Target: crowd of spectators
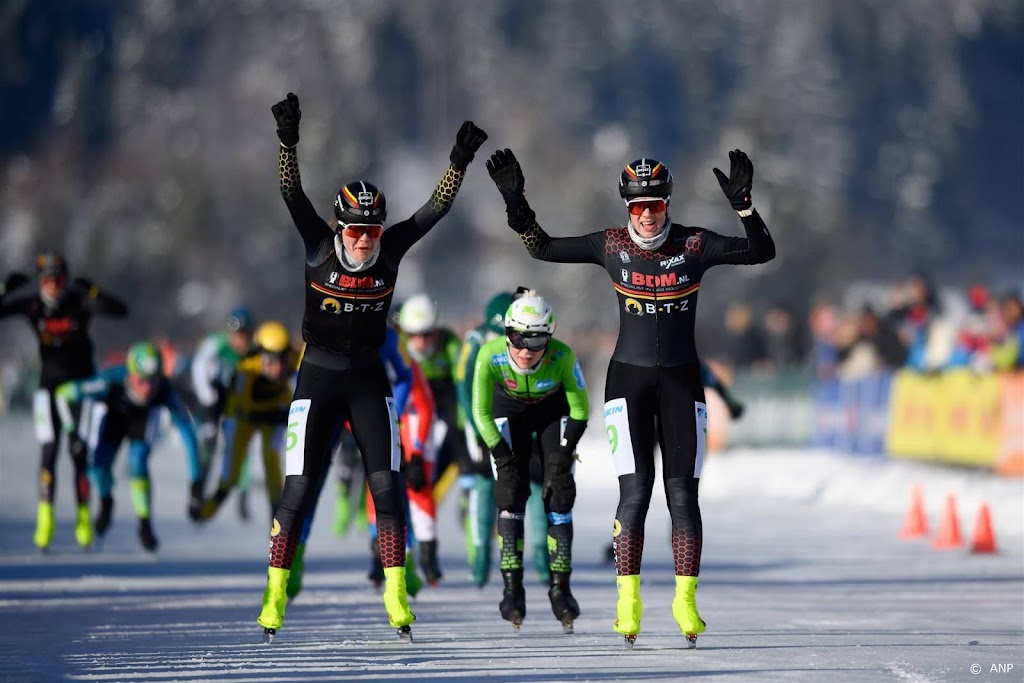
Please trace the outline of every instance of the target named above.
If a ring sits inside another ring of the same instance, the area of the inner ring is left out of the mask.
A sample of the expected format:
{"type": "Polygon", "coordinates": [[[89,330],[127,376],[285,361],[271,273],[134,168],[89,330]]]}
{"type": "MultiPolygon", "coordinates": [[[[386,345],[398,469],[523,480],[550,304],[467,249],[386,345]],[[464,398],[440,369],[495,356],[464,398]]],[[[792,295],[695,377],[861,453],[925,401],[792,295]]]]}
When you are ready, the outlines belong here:
{"type": "Polygon", "coordinates": [[[1024,368],[1024,305],[1019,291],[994,292],[984,285],[939,291],[923,273],[915,273],[902,282],[890,287],[851,287],[841,302],[821,300],[810,306],[806,325],[800,325],[791,308],[778,303],[757,316],[747,304],[733,304],[726,312],[724,337],[705,352],[708,356],[739,370],[769,373],[780,370],[809,368],[817,379],[854,379],[880,371],[907,368],[920,372],[935,372],[955,368],[967,368],[977,372],[1008,371],[1024,368]]]}

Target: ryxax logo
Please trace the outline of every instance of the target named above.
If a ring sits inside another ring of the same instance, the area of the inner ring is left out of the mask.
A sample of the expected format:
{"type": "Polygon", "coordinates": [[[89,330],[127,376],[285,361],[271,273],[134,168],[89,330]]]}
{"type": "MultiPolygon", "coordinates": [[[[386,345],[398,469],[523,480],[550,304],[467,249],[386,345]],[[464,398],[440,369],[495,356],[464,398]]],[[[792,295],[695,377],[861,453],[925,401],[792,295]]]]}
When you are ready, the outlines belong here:
{"type": "Polygon", "coordinates": [[[685,256],[681,254],[668,259],[662,261],[658,264],[663,268],[668,269],[676,265],[680,264],[685,263],[685,256]]]}

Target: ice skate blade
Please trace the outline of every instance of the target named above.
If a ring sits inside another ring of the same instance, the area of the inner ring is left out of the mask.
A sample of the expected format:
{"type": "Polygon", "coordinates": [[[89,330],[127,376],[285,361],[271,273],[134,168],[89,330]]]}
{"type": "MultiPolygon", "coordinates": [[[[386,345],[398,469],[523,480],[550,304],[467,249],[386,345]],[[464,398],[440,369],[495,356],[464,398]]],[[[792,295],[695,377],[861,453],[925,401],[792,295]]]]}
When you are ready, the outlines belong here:
{"type": "Polygon", "coordinates": [[[512,625],[513,629],[515,635],[520,635],[521,632],[522,622],[521,620],[511,620],[512,625]]]}
{"type": "Polygon", "coordinates": [[[697,645],[697,634],[687,634],[685,637],[686,649],[696,649],[697,645]]]}
{"type": "Polygon", "coordinates": [[[263,633],[262,640],[263,644],[271,644],[276,634],[276,629],[270,628],[265,628],[263,633]]]}
{"type": "Polygon", "coordinates": [[[629,650],[633,649],[637,636],[636,634],[624,634],[624,647],[629,650]]]}
{"type": "Polygon", "coordinates": [[[410,625],[404,625],[406,626],[399,627],[396,632],[400,642],[407,644],[412,643],[412,634],[410,625]]]}
{"type": "Polygon", "coordinates": [[[563,622],[562,625],[563,630],[563,634],[574,634],[574,624],[571,622],[563,622]]]}

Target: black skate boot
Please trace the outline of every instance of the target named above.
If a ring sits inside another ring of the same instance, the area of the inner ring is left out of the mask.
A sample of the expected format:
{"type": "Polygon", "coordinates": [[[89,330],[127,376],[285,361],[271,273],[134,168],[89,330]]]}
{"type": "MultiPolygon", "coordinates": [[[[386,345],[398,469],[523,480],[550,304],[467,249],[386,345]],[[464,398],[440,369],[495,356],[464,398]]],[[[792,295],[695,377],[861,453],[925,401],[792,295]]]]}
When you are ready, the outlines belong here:
{"type": "Polygon", "coordinates": [[[564,633],[573,633],[574,627],[574,621],[580,614],[578,603],[571,593],[570,586],[570,572],[552,572],[549,591],[549,596],[553,614],[562,624],[564,633]]]}
{"type": "Polygon", "coordinates": [[[94,522],[94,529],[97,536],[102,538],[110,527],[112,515],[113,501],[112,497],[105,497],[100,499],[100,510],[94,522]]]}
{"type": "Polygon", "coordinates": [[[380,559],[379,548],[379,542],[377,538],[373,538],[370,543],[371,557],[371,567],[368,573],[369,580],[373,583],[375,588],[379,589],[383,583],[385,578],[383,567],[380,559]]]}
{"type": "Polygon", "coordinates": [[[526,615],[525,591],[523,585],[523,569],[507,570],[502,569],[502,574],[504,585],[503,597],[500,603],[499,608],[502,618],[511,622],[517,634],[526,615]]]}
{"type": "Polygon", "coordinates": [[[145,550],[149,552],[155,552],[159,543],[153,532],[149,518],[139,518],[138,534],[140,541],[145,550]]]}
{"type": "Polygon", "coordinates": [[[437,554],[437,540],[423,541],[419,543],[420,560],[420,564],[423,571],[424,577],[430,586],[436,587],[443,576],[438,563],[437,554]]]}

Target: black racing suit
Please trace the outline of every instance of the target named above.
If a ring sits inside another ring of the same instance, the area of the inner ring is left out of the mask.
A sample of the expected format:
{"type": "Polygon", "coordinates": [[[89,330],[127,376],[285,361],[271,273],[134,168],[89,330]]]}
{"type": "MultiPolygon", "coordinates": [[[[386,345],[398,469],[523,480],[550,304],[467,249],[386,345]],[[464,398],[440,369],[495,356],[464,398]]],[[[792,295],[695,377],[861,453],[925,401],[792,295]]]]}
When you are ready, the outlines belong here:
{"type": "Polygon", "coordinates": [[[381,561],[384,568],[405,566],[406,527],[399,476],[400,452],[397,415],[390,385],[379,351],[385,340],[387,320],[401,257],[449,211],[466,172],[451,165],[427,202],[412,217],[387,229],[380,239],[379,254],[372,266],[356,273],[344,268],[336,253],[334,232],[318,215],[302,189],[296,150],[281,146],[279,160],[280,190],[305,245],[305,309],[301,331],[307,344],[288,418],[285,483],[272,534],[270,566],[290,569],[306,515],[312,507],[341,426],[348,420],[363,460],[367,480],[377,513],[381,561]]]}
{"type": "MultiPolygon", "coordinates": [[[[39,485],[39,501],[53,503],[54,495],[55,464],[63,428],[53,391],[63,382],[91,377],[96,374],[93,344],[88,331],[90,319],[94,314],[121,318],[127,314],[127,307],[123,302],[93,286],[87,288],[76,282],[68,287],[56,306],[50,307],[37,295],[0,298],[0,318],[18,315],[26,316],[39,342],[41,366],[40,384],[33,401],[34,420],[37,438],[41,445],[41,459],[39,485]]],[[[90,488],[87,473],[87,447],[83,435],[77,431],[69,434],[69,450],[74,466],[77,502],[80,506],[88,504],[90,488]]],[[[76,422],[80,419],[82,403],[70,406],[76,422]]]]}
{"type": "Polygon", "coordinates": [[[774,259],[775,245],[758,212],[742,219],[747,238],[726,237],[702,228],[671,224],[666,241],[655,250],[644,250],[632,241],[626,227],[617,227],[577,237],[551,239],[534,220],[521,236],[531,255],[540,260],[567,263],[595,263],[607,269],[619,298],[620,332],[607,374],[604,414],[610,445],[619,480],[620,496],[613,533],[616,569],[619,576],[640,574],[645,521],[654,485],[654,440],[656,435],[663,455],[664,482],[672,523],[672,537],[675,572],[678,576],[698,576],[702,543],[702,528],[697,489],[704,457],[707,411],[693,329],[700,281],[706,269],[719,264],[758,264],[774,259]]]}

